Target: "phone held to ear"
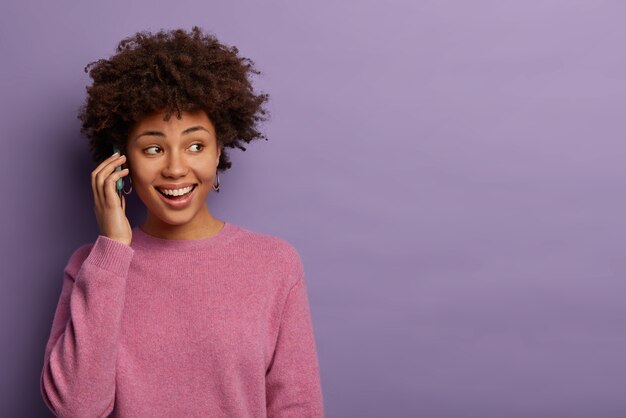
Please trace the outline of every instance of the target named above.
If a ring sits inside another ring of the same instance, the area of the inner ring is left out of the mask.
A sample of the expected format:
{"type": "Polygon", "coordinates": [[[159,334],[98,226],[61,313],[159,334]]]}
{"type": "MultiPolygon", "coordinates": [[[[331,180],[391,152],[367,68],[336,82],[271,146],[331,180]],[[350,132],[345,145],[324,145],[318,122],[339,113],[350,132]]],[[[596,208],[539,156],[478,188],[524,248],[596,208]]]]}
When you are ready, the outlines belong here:
{"type": "MultiPolygon", "coordinates": [[[[122,200],[122,192],[124,184],[123,183],[123,179],[121,178],[116,181],[116,190],[120,198],[120,203],[122,200]]],[[[117,152],[121,154],[120,150],[117,146],[113,146],[113,153],[117,152]]],[[[116,167],[115,171],[121,171],[122,168],[120,164],[120,166],[116,167]]]]}

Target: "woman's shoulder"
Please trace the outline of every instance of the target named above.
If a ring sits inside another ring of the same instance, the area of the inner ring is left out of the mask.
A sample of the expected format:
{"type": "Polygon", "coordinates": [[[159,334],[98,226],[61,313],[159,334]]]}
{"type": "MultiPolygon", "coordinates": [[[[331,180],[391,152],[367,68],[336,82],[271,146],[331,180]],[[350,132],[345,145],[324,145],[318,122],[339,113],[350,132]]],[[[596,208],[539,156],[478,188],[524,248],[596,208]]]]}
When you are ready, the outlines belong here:
{"type": "Polygon", "coordinates": [[[282,254],[286,257],[300,259],[300,254],[294,245],[286,239],[279,236],[246,228],[239,225],[235,225],[239,231],[237,243],[249,248],[252,247],[258,251],[271,252],[277,254],[282,254]]]}
{"type": "Polygon", "coordinates": [[[292,276],[298,277],[302,275],[304,270],[301,256],[295,245],[286,239],[279,236],[253,230],[245,228],[241,226],[235,226],[240,230],[234,243],[243,251],[246,252],[250,259],[262,260],[276,266],[287,267],[291,277],[292,276]]]}

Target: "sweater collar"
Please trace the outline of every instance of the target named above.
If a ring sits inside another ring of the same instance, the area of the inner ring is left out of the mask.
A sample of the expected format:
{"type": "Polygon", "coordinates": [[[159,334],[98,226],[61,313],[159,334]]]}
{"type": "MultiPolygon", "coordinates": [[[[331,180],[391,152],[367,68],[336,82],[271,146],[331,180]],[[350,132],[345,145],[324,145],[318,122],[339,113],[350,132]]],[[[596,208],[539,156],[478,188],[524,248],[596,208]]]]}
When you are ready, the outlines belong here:
{"type": "Polygon", "coordinates": [[[214,235],[207,238],[192,240],[165,239],[152,236],[140,229],[138,225],[133,228],[133,233],[131,246],[154,250],[179,251],[201,250],[211,248],[226,242],[234,235],[238,228],[236,225],[224,221],[224,226],[214,235]]]}

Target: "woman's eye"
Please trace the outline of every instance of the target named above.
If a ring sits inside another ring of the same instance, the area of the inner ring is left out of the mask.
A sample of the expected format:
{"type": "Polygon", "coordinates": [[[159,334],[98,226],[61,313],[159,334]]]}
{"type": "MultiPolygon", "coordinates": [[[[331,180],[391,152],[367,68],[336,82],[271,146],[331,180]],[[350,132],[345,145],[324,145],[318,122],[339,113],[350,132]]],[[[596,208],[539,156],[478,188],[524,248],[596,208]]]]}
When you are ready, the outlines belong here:
{"type": "Polygon", "coordinates": [[[145,150],[147,154],[155,154],[158,152],[152,150],[160,150],[160,147],[156,146],[152,146],[145,149],[145,150]]]}
{"type": "Polygon", "coordinates": [[[202,150],[204,147],[204,145],[200,144],[194,144],[190,146],[193,147],[199,147],[199,149],[196,149],[198,152],[202,150]]]}

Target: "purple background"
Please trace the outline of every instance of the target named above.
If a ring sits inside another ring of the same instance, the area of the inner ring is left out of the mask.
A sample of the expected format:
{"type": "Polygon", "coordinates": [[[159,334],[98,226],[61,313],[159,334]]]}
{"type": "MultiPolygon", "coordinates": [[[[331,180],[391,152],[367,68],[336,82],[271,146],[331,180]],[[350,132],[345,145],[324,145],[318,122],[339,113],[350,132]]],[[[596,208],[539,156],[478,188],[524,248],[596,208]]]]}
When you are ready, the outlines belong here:
{"type": "MultiPolygon", "coordinates": [[[[270,141],[252,145],[246,152],[232,150],[233,168],[222,176],[222,193],[209,197],[209,207],[221,219],[289,240],[301,253],[306,269],[327,417],[569,417],[626,417],[626,289],[624,256],[626,197],[624,127],[626,103],[626,3],[618,0],[450,1],[189,1],[160,3],[147,1],[25,1],[3,1],[0,12],[0,94],[2,207],[1,384],[3,416],[48,416],[37,386],[45,347],[62,282],[62,271],[73,249],[97,237],[89,179],[93,167],[76,117],[88,79],[82,68],[89,62],[112,54],[118,41],[136,31],[201,25],[254,60],[264,75],[255,81],[260,90],[270,93],[272,118],[264,127],[270,141]]],[[[142,218],[139,201],[130,208],[133,224],[142,218]]]]}

